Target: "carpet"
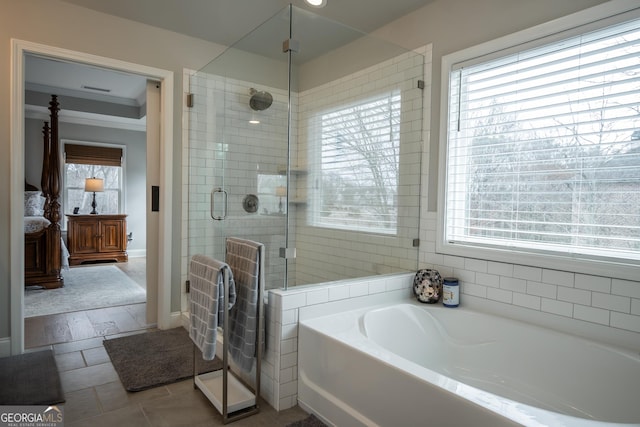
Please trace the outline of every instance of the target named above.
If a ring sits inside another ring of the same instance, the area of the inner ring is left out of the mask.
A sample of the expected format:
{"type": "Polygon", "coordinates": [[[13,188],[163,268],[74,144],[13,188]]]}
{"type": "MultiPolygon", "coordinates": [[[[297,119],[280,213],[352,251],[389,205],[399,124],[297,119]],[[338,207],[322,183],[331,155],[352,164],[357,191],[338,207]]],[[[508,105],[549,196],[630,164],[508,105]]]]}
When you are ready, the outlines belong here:
{"type": "MultiPolygon", "coordinates": [[[[193,353],[194,345],[187,332],[183,327],[144,333],[106,340],[103,343],[114,367],[127,391],[139,391],[147,389],[193,377],[193,353]]],[[[199,373],[222,369],[222,362],[216,358],[212,361],[203,361],[201,352],[196,348],[196,363],[199,373]]]]}
{"type": "Polygon", "coordinates": [[[306,418],[305,419],[288,424],[286,427],[328,427],[322,421],[318,419],[315,415],[311,414],[306,418]]]}
{"type": "Polygon", "coordinates": [[[0,405],[51,405],[64,402],[64,396],[56,363],[52,350],[41,351],[6,357],[0,359],[0,405]]]}
{"type": "Polygon", "coordinates": [[[43,289],[35,287],[26,287],[24,297],[25,317],[30,317],[54,314],[146,302],[146,291],[114,265],[95,265],[97,266],[75,267],[63,271],[64,286],[56,289],[43,289]]]}

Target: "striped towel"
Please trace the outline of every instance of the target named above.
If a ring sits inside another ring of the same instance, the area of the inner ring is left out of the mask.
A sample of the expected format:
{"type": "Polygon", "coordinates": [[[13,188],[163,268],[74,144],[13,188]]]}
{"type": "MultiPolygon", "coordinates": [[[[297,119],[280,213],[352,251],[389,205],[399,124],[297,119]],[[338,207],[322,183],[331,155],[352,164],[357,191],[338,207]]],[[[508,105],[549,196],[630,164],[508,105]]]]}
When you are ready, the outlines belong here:
{"type": "Polygon", "coordinates": [[[228,275],[229,289],[229,310],[237,300],[232,272],[227,264],[204,255],[193,255],[189,269],[190,290],[189,297],[190,319],[189,336],[201,351],[205,360],[212,360],[215,356],[217,331],[217,327],[222,325],[224,317],[224,275],[228,275]]]}
{"type": "Polygon", "coordinates": [[[259,292],[264,286],[264,245],[260,243],[236,238],[226,238],[226,260],[234,274],[238,294],[237,303],[230,312],[229,329],[229,345],[231,357],[241,369],[247,372],[251,371],[256,354],[259,331],[258,332],[259,321],[258,316],[259,292]]]}

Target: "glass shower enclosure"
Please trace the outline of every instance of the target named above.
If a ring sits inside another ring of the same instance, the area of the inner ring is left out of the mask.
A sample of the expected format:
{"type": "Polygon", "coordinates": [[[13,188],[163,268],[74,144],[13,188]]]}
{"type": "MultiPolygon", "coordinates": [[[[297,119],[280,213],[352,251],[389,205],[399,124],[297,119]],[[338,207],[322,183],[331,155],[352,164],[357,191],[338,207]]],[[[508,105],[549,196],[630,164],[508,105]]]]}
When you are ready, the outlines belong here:
{"type": "Polygon", "coordinates": [[[422,89],[425,57],[299,8],[289,5],[189,77],[193,103],[188,113],[188,200],[185,213],[188,219],[188,256],[202,253],[224,261],[225,237],[239,237],[262,242],[266,247],[266,289],[270,289],[412,270],[417,268],[420,200],[420,165],[422,141],[422,89]]]}

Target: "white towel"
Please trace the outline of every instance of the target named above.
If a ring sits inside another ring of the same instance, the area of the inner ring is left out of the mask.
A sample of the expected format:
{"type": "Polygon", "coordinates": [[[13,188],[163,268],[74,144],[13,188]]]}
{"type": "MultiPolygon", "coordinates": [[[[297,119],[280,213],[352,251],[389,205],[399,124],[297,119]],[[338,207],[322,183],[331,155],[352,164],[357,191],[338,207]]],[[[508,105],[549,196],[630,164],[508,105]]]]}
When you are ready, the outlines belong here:
{"type": "Polygon", "coordinates": [[[259,289],[263,289],[264,283],[264,244],[248,240],[235,238],[226,238],[226,260],[232,271],[236,282],[236,289],[238,294],[237,303],[230,312],[229,331],[229,345],[231,357],[241,369],[247,372],[251,371],[256,354],[259,331],[258,311],[259,297],[259,289]]]}
{"type": "Polygon", "coordinates": [[[204,255],[194,255],[190,263],[189,271],[190,291],[189,295],[190,307],[190,321],[189,336],[201,351],[205,360],[212,360],[215,356],[217,331],[217,327],[222,325],[224,317],[224,276],[228,276],[229,294],[228,310],[235,304],[236,295],[233,275],[229,265],[204,255]]]}

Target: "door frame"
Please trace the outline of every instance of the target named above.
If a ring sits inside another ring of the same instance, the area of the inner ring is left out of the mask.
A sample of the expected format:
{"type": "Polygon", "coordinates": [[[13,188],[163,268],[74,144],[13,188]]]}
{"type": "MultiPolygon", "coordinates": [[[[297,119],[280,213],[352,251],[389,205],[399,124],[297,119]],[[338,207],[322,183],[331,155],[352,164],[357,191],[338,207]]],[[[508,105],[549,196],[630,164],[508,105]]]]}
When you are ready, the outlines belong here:
{"type": "Polygon", "coordinates": [[[24,352],[24,235],[22,223],[24,212],[23,202],[24,184],[24,128],[25,54],[33,54],[107,68],[140,75],[161,82],[160,107],[160,205],[158,235],[159,247],[158,272],[157,325],[161,330],[171,327],[171,252],[172,225],[171,221],[173,176],[173,101],[174,79],[173,72],[166,70],[36,43],[11,38],[10,149],[11,166],[10,177],[10,327],[10,338],[11,354],[20,354],[24,352]]]}

